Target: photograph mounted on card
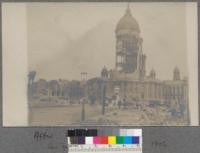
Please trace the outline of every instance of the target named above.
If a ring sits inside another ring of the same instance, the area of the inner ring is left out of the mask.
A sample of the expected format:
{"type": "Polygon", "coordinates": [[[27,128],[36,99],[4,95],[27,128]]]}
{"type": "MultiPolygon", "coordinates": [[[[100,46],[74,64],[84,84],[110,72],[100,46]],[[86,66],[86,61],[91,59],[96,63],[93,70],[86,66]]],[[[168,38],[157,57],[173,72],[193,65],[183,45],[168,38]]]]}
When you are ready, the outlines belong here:
{"type": "Polygon", "coordinates": [[[189,126],[198,125],[199,118],[198,107],[198,62],[197,19],[197,2],[156,2],[152,3],[142,2],[117,2],[81,2],[47,3],[2,3],[3,74],[3,126],[10,126],[189,126]]]}

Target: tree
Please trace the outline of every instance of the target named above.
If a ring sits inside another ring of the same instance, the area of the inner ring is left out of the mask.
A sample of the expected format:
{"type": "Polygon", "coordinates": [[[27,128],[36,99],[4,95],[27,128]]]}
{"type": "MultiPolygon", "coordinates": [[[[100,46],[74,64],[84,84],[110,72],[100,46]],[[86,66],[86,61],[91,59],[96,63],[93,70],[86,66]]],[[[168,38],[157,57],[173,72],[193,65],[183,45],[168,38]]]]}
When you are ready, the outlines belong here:
{"type": "Polygon", "coordinates": [[[30,71],[28,75],[28,84],[32,84],[34,81],[36,75],[36,71],[30,71]]]}

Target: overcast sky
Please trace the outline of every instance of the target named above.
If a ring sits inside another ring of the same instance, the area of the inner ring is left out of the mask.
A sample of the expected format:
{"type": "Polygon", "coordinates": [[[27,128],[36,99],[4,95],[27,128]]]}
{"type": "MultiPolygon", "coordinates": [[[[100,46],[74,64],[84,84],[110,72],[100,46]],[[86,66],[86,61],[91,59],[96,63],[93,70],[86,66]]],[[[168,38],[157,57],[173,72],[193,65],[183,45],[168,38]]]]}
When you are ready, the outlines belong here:
{"type": "MultiPolygon", "coordinates": [[[[72,80],[73,79],[80,79],[80,72],[88,72],[88,77],[92,77],[99,76],[103,65],[110,69],[114,68],[115,62],[115,32],[116,25],[120,18],[124,15],[127,3],[44,3],[27,3],[28,39],[28,52],[29,70],[37,70],[37,79],[41,78],[50,79],[56,79],[60,78],[72,80]]],[[[130,3],[130,6],[133,17],[138,21],[141,31],[141,36],[144,40],[143,45],[143,53],[147,55],[146,69],[148,74],[153,67],[156,71],[157,78],[162,79],[172,79],[172,73],[175,66],[180,67],[181,77],[187,76],[187,59],[186,55],[187,49],[185,3],[130,3]]]]}

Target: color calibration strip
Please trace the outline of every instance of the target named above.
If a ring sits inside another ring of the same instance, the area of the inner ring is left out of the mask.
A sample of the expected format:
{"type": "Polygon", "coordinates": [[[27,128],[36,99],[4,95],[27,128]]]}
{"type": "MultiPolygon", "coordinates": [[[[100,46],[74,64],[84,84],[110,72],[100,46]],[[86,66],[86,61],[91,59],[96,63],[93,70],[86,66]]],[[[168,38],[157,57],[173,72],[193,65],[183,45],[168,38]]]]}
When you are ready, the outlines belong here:
{"type": "Polygon", "coordinates": [[[99,152],[99,151],[103,153],[122,153],[126,152],[135,153],[142,153],[142,129],[119,129],[113,128],[115,129],[108,128],[102,129],[104,128],[100,129],[72,129],[68,130],[68,141],[69,153],[76,152],[80,153],[91,152],[99,152]]]}
{"type": "Polygon", "coordinates": [[[73,137],[70,137],[69,140],[70,141],[69,144],[139,144],[140,138],[139,136],[98,136],[90,137],[77,136],[73,137]]]}
{"type": "Polygon", "coordinates": [[[71,144],[99,144],[97,145],[104,144],[113,144],[111,145],[118,144],[140,144],[142,134],[142,130],[140,129],[116,129],[112,130],[108,129],[70,129],[72,130],[68,130],[68,143],[71,144]]]}

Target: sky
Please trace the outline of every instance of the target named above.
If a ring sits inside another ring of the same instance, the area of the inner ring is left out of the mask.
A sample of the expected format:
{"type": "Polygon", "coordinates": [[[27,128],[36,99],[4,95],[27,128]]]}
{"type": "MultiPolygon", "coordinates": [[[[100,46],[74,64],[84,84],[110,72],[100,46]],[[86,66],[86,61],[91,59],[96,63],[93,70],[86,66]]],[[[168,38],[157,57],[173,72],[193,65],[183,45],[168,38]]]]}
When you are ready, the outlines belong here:
{"type": "MultiPolygon", "coordinates": [[[[124,14],[128,3],[100,3],[95,2],[91,3],[27,3],[27,10],[28,38],[28,54],[29,70],[36,70],[37,74],[36,79],[43,78],[48,80],[61,78],[70,80],[77,79],[81,79],[80,72],[88,72],[88,78],[99,76],[101,69],[105,66],[109,69],[113,69],[115,65],[115,47],[116,43],[115,34],[115,29],[118,21],[124,14]]],[[[146,68],[147,76],[152,68],[156,71],[157,78],[163,80],[171,80],[175,66],[179,67],[181,73],[181,77],[187,76],[188,67],[187,60],[187,54],[186,15],[185,3],[130,3],[132,15],[137,21],[139,24],[143,41],[143,53],[147,55],[146,68]]]]}

